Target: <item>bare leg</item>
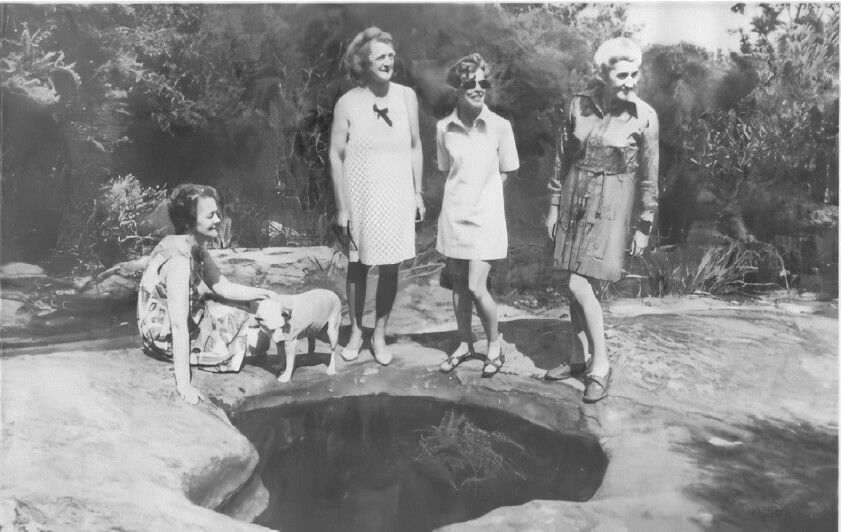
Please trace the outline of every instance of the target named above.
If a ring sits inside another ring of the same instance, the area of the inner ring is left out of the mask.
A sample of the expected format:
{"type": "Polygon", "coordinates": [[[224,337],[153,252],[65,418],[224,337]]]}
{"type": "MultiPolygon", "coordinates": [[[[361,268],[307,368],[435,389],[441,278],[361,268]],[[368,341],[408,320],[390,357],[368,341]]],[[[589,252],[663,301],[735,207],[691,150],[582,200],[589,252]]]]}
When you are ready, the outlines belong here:
{"type": "Polygon", "coordinates": [[[355,359],[358,355],[358,351],[361,347],[363,342],[362,331],[362,319],[364,312],[366,294],[367,276],[369,267],[359,262],[350,262],[348,266],[347,281],[346,287],[351,331],[351,335],[342,353],[343,357],[348,360],[355,359]]]}
{"type": "Polygon", "coordinates": [[[487,278],[491,267],[489,262],[478,260],[469,261],[468,287],[486,333],[488,341],[487,359],[498,359],[500,352],[500,345],[498,333],[498,326],[497,305],[487,288],[487,278]]]}
{"type": "Polygon", "coordinates": [[[388,321],[396,296],[398,284],[398,264],[379,266],[379,277],[376,298],[376,320],[372,340],[372,345],[375,357],[381,364],[386,365],[391,362],[392,356],[386,345],[386,330],[388,321]]]}
{"type": "Polygon", "coordinates": [[[606,375],[609,369],[609,362],[607,357],[602,308],[589,282],[581,276],[572,273],[569,283],[570,291],[581,308],[588,337],[591,341],[591,345],[593,352],[591,371],[593,375],[602,376],[606,375]]]}

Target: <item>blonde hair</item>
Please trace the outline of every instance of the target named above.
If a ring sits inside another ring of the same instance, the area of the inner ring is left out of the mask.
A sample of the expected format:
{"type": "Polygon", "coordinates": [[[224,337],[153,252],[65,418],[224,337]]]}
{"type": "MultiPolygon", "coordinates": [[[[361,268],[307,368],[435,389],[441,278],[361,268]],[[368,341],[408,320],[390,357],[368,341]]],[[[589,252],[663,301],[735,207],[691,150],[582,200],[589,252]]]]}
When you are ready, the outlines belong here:
{"type": "Polygon", "coordinates": [[[391,34],[383,31],[376,27],[370,27],[358,34],[350,43],[344,57],[344,64],[354,79],[361,79],[365,70],[368,66],[370,47],[373,42],[381,42],[394,48],[394,42],[391,34]]]}
{"type": "Polygon", "coordinates": [[[596,70],[600,73],[606,70],[610,70],[618,61],[628,61],[633,63],[638,67],[642,61],[642,53],[640,47],[632,40],[626,37],[618,37],[606,41],[599,46],[594,55],[594,62],[596,70]]]}

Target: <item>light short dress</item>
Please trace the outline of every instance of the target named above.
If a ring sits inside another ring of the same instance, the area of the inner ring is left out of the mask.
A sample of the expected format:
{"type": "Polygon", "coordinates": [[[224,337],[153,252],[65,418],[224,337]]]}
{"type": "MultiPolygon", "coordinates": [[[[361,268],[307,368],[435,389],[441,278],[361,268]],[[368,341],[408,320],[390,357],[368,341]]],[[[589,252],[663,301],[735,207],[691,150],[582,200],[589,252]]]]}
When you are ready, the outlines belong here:
{"type": "Polygon", "coordinates": [[[168,309],[165,275],[170,260],[177,256],[184,257],[190,260],[191,270],[188,327],[190,338],[190,364],[213,367],[215,371],[239,371],[244,357],[249,353],[248,341],[249,333],[256,335],[260,326],[249,311],[204,298],[202,284],[208,268],[216,268],[206,249],[198,246],[185,235],[170,235],[165,237],[152,252],[140,282],[137,306],[137,319],[144,351],[152,357],[170,361],[173,355],[172,332],[168,309]]]}
{"type": "Polygon", "coordinates": [[[351,240],[348,260],[369,265],[396,264],[415,256],[415,196],[412,167],[412,145],[408,103],[410,88],[391,82],[384,102],[376,99],[371,91],[363,87],[356,87],[342,96],[347,106],[349,118],[348,140],[343,163],[344,180],[349,201],[349,229],[351,240]],[[391,126],[373,110],[375,103],[380,109],[384,104],[391,126]]]}
{"type": "Polygon", "coordinates": [[[564,129],[560,134],[555,173],[550,181],[551,203],[558,206],[559,215],[555,230],[554,269],[576,273],[594,280],[615,281],[620,279],[632,228],[638,228],[647,233],[658,205],[659,127],[656,113],[649,105],[635,97],[610,109],[601,110],[597,91],[576,94],[571,103],[564,129]],[[640,213],[633,221],[634,211],[640,213]]]}
{"type": "Polygon", "coordinates": [[[514,171],[520,167],[512,128],[509,121],[492,112],[485,106],[470,128],[466,127],[458,117],[456,110],[437,123],[436,129],[438,169],[447,174],[441,212],[439,216],[436,250],[451,259],[476,260],[488,261],[506,258],[508,248],[508,239],[501,173],[514,171]]]}

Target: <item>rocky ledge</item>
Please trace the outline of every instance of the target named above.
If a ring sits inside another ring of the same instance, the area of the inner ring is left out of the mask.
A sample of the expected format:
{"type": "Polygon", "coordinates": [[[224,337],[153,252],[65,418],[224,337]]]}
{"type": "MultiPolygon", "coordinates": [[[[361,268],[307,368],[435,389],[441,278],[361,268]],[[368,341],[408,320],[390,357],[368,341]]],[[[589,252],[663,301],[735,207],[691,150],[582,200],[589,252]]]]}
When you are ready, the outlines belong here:
{"type": "MultiPolygon", "coordinates": [[[[2,468],[0,476],[0,526],[4,530],[257,530],[249,521],[265,505],[265,494],[251,476],[258,458],[252,445],[231,425],[229,416],[254,406],[371,393],[431,396],[504,408],[553,429],[597,434],[611,461],[601,488],[589,502],[533,501],[522,506],[500,508],[472,522],[450,526],[459,530],[833,530],[837,523],[838,322],[835,316],[795,313],[777,307],[741,305],[706,299],[640,302],[620,301],[608,305],[608,342],[615,374],[609,399],[592,406],[581,403],[582,382],[547,383],[538,377],[565,356],[569,329],[560,309],[540,316],[503,306],[501,330],[508,363],[494,379],[479,379],[480,362],[471,360],[446,377],[435,370],[453,341],[449,292],[438,287],[434,275],[405,275],[391,323],[395,361],[390,367],[379,367],[366,350],[354,363],[339,362],[339,374],[329,378],[318,360],[303,361],[289,385],[276,382],[270,356],[231,376],[196,371],[196,382],[209,399],[194,408],[174,396],[171,365],[143,356],[133,335],[125,334],[103,340],[7,348],[2,353],[2,468]]],[[[328,346],[318,343],[317,352],[326,354],[328,346]]]]}

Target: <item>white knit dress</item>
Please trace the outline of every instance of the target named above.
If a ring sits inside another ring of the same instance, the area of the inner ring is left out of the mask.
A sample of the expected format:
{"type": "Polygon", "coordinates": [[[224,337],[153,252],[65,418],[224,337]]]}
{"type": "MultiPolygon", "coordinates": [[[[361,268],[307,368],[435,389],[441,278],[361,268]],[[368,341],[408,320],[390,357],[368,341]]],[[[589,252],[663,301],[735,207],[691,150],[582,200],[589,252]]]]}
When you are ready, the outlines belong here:
{"type": "Polygon", "coordinates": [[[384,101],[376,98],[368,89],[358,86],[341,97],[346,100],[349,117],[349,136],[346,148],[343,169],[349,202],[349,228],[352,239],[349,260],[369,265],[395,264],[415,256],[415,233],[414,226],[415,208],[412,163],[411,132],[408,118],[407,95],[408,88],[391,82],[388,94],[384,101]],[[391,126],[373,110],[375,102],[380,109],[387,107],[391,126]]]}

